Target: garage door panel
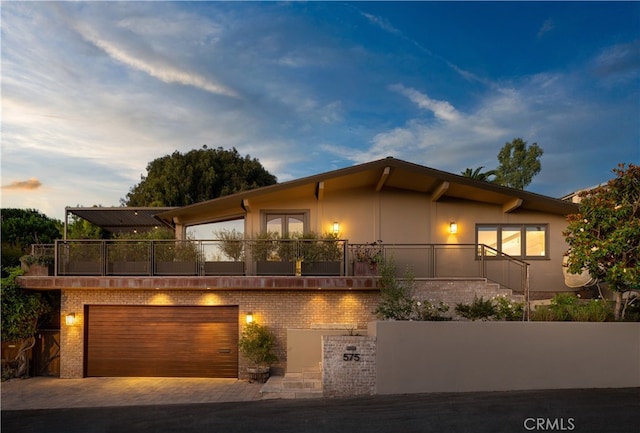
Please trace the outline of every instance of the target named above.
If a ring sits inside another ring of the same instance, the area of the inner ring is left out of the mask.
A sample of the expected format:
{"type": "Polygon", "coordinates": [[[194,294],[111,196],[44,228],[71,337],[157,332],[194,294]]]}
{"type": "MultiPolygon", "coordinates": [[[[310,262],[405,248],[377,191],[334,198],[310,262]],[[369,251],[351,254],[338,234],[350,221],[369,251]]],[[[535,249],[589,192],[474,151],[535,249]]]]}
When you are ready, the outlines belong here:
{"type": "Polygon", "coordinates": [[[136,306],[87,306],[86,353],[86,376],[153,376],[176,377],[238,377],[238,307],[136,306]]]}

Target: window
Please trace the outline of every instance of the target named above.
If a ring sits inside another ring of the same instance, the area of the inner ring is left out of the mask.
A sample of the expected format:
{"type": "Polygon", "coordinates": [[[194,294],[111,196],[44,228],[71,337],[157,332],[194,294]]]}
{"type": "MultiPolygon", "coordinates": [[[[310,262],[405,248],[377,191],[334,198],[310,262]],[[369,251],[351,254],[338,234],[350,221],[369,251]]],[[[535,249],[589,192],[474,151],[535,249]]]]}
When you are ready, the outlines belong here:
{"type": "MultiPolygon", "coordinates": [[[[511,224],[505,225],[497,224],[489,225],[476,225],[476,245],[484,244],[492,249],[486,251],[486,256],[495,256],[497,252],[490,250],[493,249],[513,257],[532,259],[533,258],[548,258],[548,254],[547,247],[548,241],[547,237],[548,231],[546,224],[526,224],[518,225],[511,224]]],[[[480,248],[478,252],[480,255],[480,248]]]]}
{"type": "Polygon", "coordinates": [[[265,226],[267,231],[277,233],[282,237],[286,237],[291,236],[295,233],[301,234],[307,231],[307,220],[305,212],[293,213],[274,213],[265,213],[265,226]]]}

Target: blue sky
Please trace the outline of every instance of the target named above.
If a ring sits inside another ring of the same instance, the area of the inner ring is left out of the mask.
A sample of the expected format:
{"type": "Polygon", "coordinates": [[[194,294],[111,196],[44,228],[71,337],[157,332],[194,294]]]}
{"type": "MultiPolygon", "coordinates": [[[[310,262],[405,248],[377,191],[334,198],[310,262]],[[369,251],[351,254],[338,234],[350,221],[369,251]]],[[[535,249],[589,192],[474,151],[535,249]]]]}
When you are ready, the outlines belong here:
{"type": "Polygon", "coordinates": [[[256,158],[281,182],[390,156],[455,173],[476,167],[495,168],[500,147],[517,136],[543,147],[542,170],[527,190],[556,197],[608,180],[618,162],[640,164],[640,2],[516,2],[283,2],[42,2],[2,2],[2,207],[36,208],[51,217],[63,218],[65,206],[116,206],[145,171],[148,162],[177,150],[183,152],[203,146],[232,148],[256,158]]]}

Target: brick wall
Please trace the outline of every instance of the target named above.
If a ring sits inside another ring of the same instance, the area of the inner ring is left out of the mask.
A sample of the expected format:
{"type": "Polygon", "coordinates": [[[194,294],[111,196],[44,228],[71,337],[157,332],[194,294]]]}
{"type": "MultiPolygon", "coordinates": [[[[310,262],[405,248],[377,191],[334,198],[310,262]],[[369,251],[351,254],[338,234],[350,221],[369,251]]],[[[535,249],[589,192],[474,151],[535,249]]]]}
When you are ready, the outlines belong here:
{"type": "MultiPolygon", "coordinates": [[[[76,325],[66,326],[63,321],[61,332],[61,368],[60,377],[65,378],[79,378],[83,376],[84,305],[238,305],[240,314],[239,321],[240,329],[244,326],[246,312],[252,312],[256,321],[269,327],[276,336],[277,341],[276,352],[280,360],[273,368],[278,373],[282,373],[286,367],[286,330],[290,328],[311,328],[314,324],[329,323],[354,323],[359,328],[366,328],[367,322],[375,319],[374,313],[378,300],[378,294],[374,291],[326,291],[320,290],[308,291],[280,290],[276,291],[258,290],[226,290],[222,291],[210,290],[203,291],[193,290],[133,290],[75,289],[62,291],[61,310],[62,316],[73,311],[76,315],[76,325]]],[[[245,377],[246,362],[240,355],[239,370],[241,379],[245,377]]]]}
{"type": "Polygon", "coordinates": [[[346,336],[324,335],[322,341],[322,351],[323,355],[322,368],[323,394],[328,397],[363,395],[374,395],[376,386],[376,343],[375,338],[362,336],[346,336]]]}

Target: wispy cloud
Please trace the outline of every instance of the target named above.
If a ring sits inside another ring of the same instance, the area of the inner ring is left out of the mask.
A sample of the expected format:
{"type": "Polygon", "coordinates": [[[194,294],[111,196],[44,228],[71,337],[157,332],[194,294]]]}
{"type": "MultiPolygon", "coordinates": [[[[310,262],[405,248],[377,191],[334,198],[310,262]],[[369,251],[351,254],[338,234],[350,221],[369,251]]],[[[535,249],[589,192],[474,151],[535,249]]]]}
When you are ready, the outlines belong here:
{"type": "Polygon", "coordinates": [[[115,60],[137,70],[144,72],[153,77],[167,83],[177,83],[196,87],[211,93],[237,98],[238,94],[233,90],[223,85],[217,83],[199,74],[180,69],[159,54],[153,51],[152,47],[148,47],[144,52],[137,50],[133,52],[121,45],[100,36],[86,24],[79,24],[75,27],[83,38],[102,50],[115,60]]]}
{"type": "Polygon", "coordinates": [[[376,16],[372,14],[366,13],[361,11],[360,13],[370,22],[373,24],[390,33],[393,33],[398,35],[402,35],[402,32],[393,26],[389,21],[382,17],[376,16]]]}
{"type": "Polygon", "coordinates": [[[628,79],[637,78],[640,74],[640,39],[630,43],[614,45],[603,50],[596,58],[593,63],[593,70],[598,76],[609,79],[626,81],[628,79]]]}
{"type": "Polygon", "coordinates": [[[553,20],[551,19],[546,19],[540,28],[537,34],[537,38],[541,38],[548,33],[555,29],[555,24],[553,20]]]}
{"type": "Polygon", "coordinates": [[[4,190],[35,190],[41,187],[42,184],[37,178],[33,177],[25,181],[15,181],[7,185],[3,185],[2,188],[4,190]]]}
{"type": "Polygon", "coordinates": [[[450,103],[446,101],[436,100],[431,98],[426,94],[411,88],[406,87],[401,84],[394,84],[389,88],[407,97],[419,107],[433,112],[436,118],[447,121],[455,121],[460,119],[460,115],[450,103]]]}

